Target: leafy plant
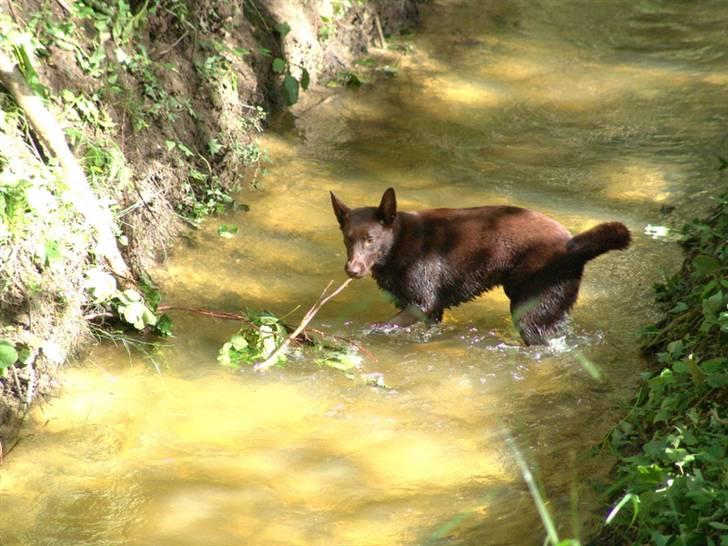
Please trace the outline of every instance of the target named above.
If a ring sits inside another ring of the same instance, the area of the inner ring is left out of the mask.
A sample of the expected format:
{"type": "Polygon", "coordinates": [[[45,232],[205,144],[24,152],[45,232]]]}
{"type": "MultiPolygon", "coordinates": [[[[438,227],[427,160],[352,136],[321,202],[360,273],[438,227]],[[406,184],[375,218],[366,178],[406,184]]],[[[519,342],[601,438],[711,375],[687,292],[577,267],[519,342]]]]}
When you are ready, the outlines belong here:
{"type": "Polygon", "coordinates": [[[89,295],[96,310],[91,316],[106,317],[109,313],[124,324],[129,325],[140,331],[152,326],[159,335],[171,335],[171,320],[165,315],[158,316],[155,312],[160,299],[159,291],[147,285],[143,285],[144,297],[138,290],[131,288],[119,291],[116,281],[113,276],[100,268],[92,268],[86,272],[85,288],[89,295]]]}
{"type": "Polygon", "coordinates": [[[282,75],[281,92],[289,107],[298,102],[300,90],[307,90],[310,84],[310,75],[307,69],[302,65],[299,66],[300,76],[297,78],[292,75],[289,63],[280,57],[275,57],[272,62],[272,68],[275,73],[282,75]]]}
{"type": "MultiPolygon", "coordinates": [[[[243,366],[252,366],[267,359],[287,338],[291,330],[281,319],[267,311],[247,311],[242,326],[219,350],[218,360],[222,365],[237,369],[243,366]]],[[[360,368],[362,359],[357,350],[352,344],[338,341],[335,338],[318,333],[315,337],[305,333],[299,340],[299,345],[292,351],[302,358],[306,355],[306,351],[310,349],[313,362],[321,366],[325,366],[349,373],[360,368]]],[[[379,386],[385,386],[379,377],[370,377],[363,373],[362,378],[365,382],[379,386]]],[[[277,357],[276,366],[287,364],[289,352],[283,352],[277,357]]]]}
{"type": "Polygon", "coordinates": [[[666,317],[644,331],[647,352],[656,354],[660,370],[648,374],[629,415],[611,433],[610,443],[621,457],[618,469],[619,481],[613,488],[614,506],[607,519],[611,544],[658,544],[667,546],[712,545],[728,545],[728,474],[725,469],[728,445],[728,340],[728,195],[720,198],[714,211],[702,220],[695,220],[684,227],[682,243],[687,253],[682,271],[656,286],[656,297],[666,317]]]}
{"type": "Polygon", "coordinates": [[[336,77],[328,81],[326,85],[331,88],[340,87],[357,88],[361,86],[362,82],[360,78],[356,73],[349,71],[341,71],[337,73],[336,77]]]}
{"type": "Polygon", "coordinates": [[[6,374],[8,369],[18,361],[19,356],[14,343],[5,339],[0,339],[0,377],[4,377],[6,374]]]}
{"type": "Polygon", "coordinates": [[[220,224],[217,229],[217,232],[219,236],[227,239],[232,238],[239,232],[238,226],[234,225],[224,224],[220,224]]]}
{"type": "MultiPolygon", "coordinates": [[[[222,347],[219,352],[218,361],[224,366],[235,368],[239,368],[243,365],[252,365],[270,355],[286,338],[288,331],[285,325],[272,313],[265,311],[260,312],[248,311],[242,326],[222,347]]],[[[282,354],[276,363],[281,364],[287,361],[286,355],[282,354]]]]}

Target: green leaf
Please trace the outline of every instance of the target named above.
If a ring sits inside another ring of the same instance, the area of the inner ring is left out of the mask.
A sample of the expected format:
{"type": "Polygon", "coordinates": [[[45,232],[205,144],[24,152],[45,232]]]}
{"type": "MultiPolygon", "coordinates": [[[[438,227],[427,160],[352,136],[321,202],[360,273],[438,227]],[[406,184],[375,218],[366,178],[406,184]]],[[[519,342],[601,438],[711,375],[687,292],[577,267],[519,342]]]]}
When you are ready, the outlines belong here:
{"type": "Polygon", "coordinates": [[[281,38],[285,38],[285,36],[291,31],[291,27],[286,23],[284,22],[275,25],[275,30],[280,34],[281,38]]]}
{"type": "Polygon", "coordinates": [[[171,337],[173,330],[173,323],[171,318],[166,314],[164,314],[159,317],[155,326],[155,330],[160,336],[167,337],[171,337]]]}
{"type": "Polygon", "coordinates": [[[130,302],[138,302],[142,300],[140,293],[133,289],[128,289],[123,292],[123,296],[130,302]]]}
{"type": "Polygon", "coordinates": [[[350,73],[348,78],[346,82],[346,86],[352,88],[356,88],[361,87],[362,83],[360,79],[356,74],[352,73],[350,73]]]}
{"type": "Polygon", "coordinates": [[[725,369],[728,370],[728,359],[724,358],[713,358],[700,363],[699,367],[703,373],[708,374],[719,373],[725,369]]]}
{"type": "Polygon", "coordinates": [[[306,68],[302,67],[301,68],[301,77],[300,84],[303,89],[303,90],[307,90],[310,84],[310,75],[306,68]]]}
{"type": "Polygon", "coordinates": [[[289,74],[287,74],[284,79],[282,87],[287,102],[290,107],[298,101],[299,87],[298,81],[289,74]]]}
{"type": "Polygon", "coordinates": [[[150,310],[145,305],[144,311],[142,315],[142,328],[146,325],[152,326],[156,325],[157,319],[156,315],[150,310]]]}
{"type": "Polygon", "coordinates": [[[0,370],[7,368],[13,365],[18,359],[18,354],[14,344],[8,340],[0,340],[0,370]]]}
{"type": "Polygon", "coordinates": [[[219,152],[223,147],[223,145],[215,138],[213,138],[208,141],[208,148],[210,152],[213,156],[218,154],[219,152]]]}
{"type": "Polygon", "coordinates": [[[44,265],[51,266],[52,265],[61,259],[62,255],[59,242],[55,240],[46,240],[44,246],[44,265]]]}
{"type": "Polygon", "coordinates": [[[112,275],[99,268],[94,268],[86,272],[85,288],[91,293],[95,303],[99,303],[110,299],[117,294],[117,286],[116,281],[112,275]]]}
{"type": "Polygon", "coordinates": [[[147,309],[143,303],[137,301],[123,307],[121,311],[123,319],[127,322],[131,324],[136,328],[140,330],[144,328],[144,316],[147,309]]]}
{"type": "Polygon", "coordinates": [[[719,291],[703,301],[703,307],[704,311],[708,314],[717,314],[724,306],[724,299],[722,291],[719,291]]]}
{"type": "Polygon", "coordinates": [[[249,345],[247,340],[240,334],[236,334],[230,338],[229,342],[234,349],[239,351],[245,348],[249,345]]]}
{"type": "Polygon", "coordinates": [[[728,386],[728,374],[723,373],[721,374],[712,374],[708,375],[705,381],[708,385],[714,388],[722,388],[728,386]]]}
{"type": "Polygon", "coordinates": [[[701,254],[696,256],[695,257],[692,262],[693,267],[698,275],[710,275],[717,272],[721,269],[720,263],[716,259],[711,256],[701,254]]]}
{"type": "Polygon", "coordinates": [[[272,66],[273,71],[277,73],[282,73],[284,70],[286,65],[285,61],[281,58],[277,57],[273,59],[272,66]]]}
{"type": "Polygon", "coordinates": [[[239,232],[239,228],[235,225],[222,224],[218,226],[217,231],[218,235],[224,238],[231,238],[239,232]]]}

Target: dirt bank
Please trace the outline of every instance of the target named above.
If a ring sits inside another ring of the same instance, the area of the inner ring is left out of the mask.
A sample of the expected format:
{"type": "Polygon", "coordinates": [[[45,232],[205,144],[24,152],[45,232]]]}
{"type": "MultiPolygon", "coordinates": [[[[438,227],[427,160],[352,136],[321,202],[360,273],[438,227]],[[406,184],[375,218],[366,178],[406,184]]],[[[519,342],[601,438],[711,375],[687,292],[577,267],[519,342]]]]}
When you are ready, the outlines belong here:
{"type": "Polygon", "coordinates": [[[44,123],[34,125],[6,84],[0,88],[0,257],[3,264],[0,303],[0,457],[11,448],[24,412],[33,401],[53,391],[55,372],[90,336],[118,323],[147,329],[157,327],[155,294],[144,271],[153,262],[163,258],[170,239],[230,202],[231,191],[256,184],[262,152],[255,139],[270,111],[304,100],[310,89],[346,75],[353,60],[382,39],[416,23],[420,0],[314,0],[300,1],[158,0],[78,1],[0,0],[0,50],[19,67],[28,86],[27,94],[41,95],[50,116],[62,125],[67,140],[103,210],[113,212],[112,230],[128,271],[121,274],[102,260],[96,244],[100,230],[91,223],[87,205],[72,198],[66,171],[44,138],[44,123]]]}

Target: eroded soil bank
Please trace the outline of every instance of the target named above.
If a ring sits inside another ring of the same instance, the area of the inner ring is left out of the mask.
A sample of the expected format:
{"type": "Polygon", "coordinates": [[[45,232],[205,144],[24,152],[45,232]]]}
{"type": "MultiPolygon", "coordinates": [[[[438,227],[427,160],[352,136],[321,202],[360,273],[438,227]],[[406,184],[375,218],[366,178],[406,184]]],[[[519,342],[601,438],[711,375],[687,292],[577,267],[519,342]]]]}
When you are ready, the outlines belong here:
{"type": "Polygon", "coordinates": [[[93,0],[76,1],[4,0],[0,2],[0,48],[19,67],[32,92],[44,97],[49,110],[65,129],[66,137],[101,203],[114,212],[114,230],[129,274],[114,279],[92,250],[95,236],[81,209],[69,201],[60,167],[9,93],[0,85],[0,173],[0,257],[3,263],[3,282],[0,289],[0,341],[4,347],[0,385],[0,455],[10,449],[22,416],[35,398],[51,393],[57,368],[94,332],[110,320],[131,323],[146,329],[154,326],[154,295],[145,272],[151,263],[163,259],[168,245],[182,231],[231,203],[230,192],[257,183],[262,151],[256,139],[269,112],[306,98],[307,87],[347,83],[352,61],[372,46],[418,21],[418,0],[329,1],[175,0],[98,2],[93,0]]]}

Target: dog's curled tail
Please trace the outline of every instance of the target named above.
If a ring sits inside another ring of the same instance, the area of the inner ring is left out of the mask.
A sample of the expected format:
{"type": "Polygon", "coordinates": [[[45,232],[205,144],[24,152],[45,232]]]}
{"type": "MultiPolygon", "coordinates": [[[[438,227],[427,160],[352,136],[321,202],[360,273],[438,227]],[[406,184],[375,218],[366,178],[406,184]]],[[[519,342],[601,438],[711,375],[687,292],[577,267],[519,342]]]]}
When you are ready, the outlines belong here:
{"type": "Polygon", "coordinates": [[[590,260],[602,254],[611,250],[619,250],[627,248],[631,241],[631,235],[628,229],[623,223],[617,222],[606,222],[598,225],[584,232],[573,237],[567,244],[567,250],[570,255],[577,255],[585,261],[590,260]]]}

